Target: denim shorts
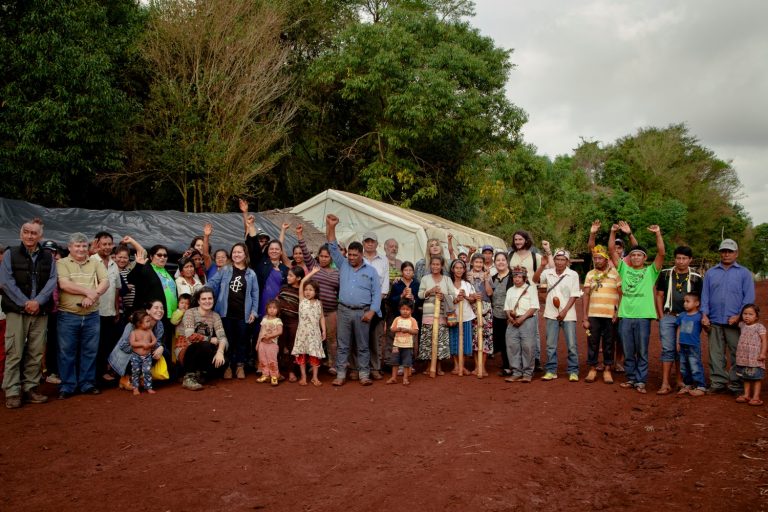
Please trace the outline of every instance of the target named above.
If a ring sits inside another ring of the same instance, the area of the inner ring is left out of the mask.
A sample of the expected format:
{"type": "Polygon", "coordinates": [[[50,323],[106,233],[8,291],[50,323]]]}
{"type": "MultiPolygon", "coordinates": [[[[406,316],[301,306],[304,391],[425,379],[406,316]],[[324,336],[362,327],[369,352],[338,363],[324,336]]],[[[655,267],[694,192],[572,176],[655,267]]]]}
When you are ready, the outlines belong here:
{"type": "Polygon", "coordinates": [[[744,380],[751,381],[758,381],[763,380],[765,373],[765,369],[758,367],[751,367],[736,365],[735,370],[737,376],[744,380]]]}
{"type": "Polygon", "coordinates": [[[408,348],[394,347],[397,348],[397,352],[392,351],[390,362],[390,366],[400,366],[409,368],[412,367],[413,361],[413,348],[408,348]]]}

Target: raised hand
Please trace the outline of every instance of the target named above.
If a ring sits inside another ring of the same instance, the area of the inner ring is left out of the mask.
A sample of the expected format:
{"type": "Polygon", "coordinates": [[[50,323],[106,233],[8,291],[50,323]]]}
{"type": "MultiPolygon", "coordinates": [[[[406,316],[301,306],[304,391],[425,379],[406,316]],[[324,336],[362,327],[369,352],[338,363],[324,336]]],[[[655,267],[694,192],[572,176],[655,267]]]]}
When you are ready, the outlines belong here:
{"type": "Polygon", "coordinates": [[[213,231],[213,227],[211,223],[206,223],[203,228],[203,234],[206,236],[211,236],[211,235],[213,231]]]}
{"type": "Polygon", "coordinates": [[[291,225],[287,222],[283,222],[281,226],[282,231],[285,231],[289,229],[291,225]]]}
{"type": "Polygon", "coordinates": [[[550,253],[551,251],[551,249],[550,242],[546,240],[542,240],[541,244],[543,249],[545,253],[550,253]]]}
{"type": "Polygon", "coordinates": [[[594,220],[590,228],[590,233],[593,234],[599,233],[598,232],[601,226],[601,224],[600,220],[595,219],[597,220],[594,220]]]}
{"type": "Polygon", "coordinates": [[[255,216],[253,215],[248,215],[246,218],[246,225],[249,227],[253,226],[255,223],[255,216]]]}
{"type": "Polygon", "coordinates": [[[295,228],[295,232],[296,232],[298,238],[302,238],[303,236],[303,225],[301,224],[297,224],[295,228]]]}
{"type": "Polygon", "coordinates": [[[629,224],[627,222],[623,221],[619,221],[618,223],[618,227],[621,231],[627,235],[631,234],[631,228],[629,224]]]}
{"type": "Polygon", "coordinates": [[[336,215],[332,214],[328,214],[327,216],[326,214],[326,224],[329,226],[334,226],[334,227],[339,224],[339,219],[336,215]]]}
{"type": "Polygon", "coordinates": [[[660,233],[660,227],[657,225],[652,225],[647,228],[648,230],[649,231],[656,234],[660,233]]]}
{"type": "Polygon", "coordinates": [[[240,211],[243,213],[247,213],[248,211],[249,206],[247,201],[241,198],[238,202],[240,211]]]}

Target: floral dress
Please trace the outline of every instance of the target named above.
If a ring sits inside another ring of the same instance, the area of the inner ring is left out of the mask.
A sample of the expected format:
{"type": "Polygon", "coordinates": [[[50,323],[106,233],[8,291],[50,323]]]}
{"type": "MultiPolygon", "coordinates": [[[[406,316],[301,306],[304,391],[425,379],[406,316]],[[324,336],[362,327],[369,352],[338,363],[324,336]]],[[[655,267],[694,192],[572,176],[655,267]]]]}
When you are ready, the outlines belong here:
{"type": "Polygon", "coordinates": [[[322,359],[326,356],[323,349],[322,334],[320,327],[320,320],[323,315],[322,305],[320,301],[316,299],[311,300],[301,299],[299,306],[299,322],[295,340],[291,354],[296,356],[304,354],[322,359]]]}

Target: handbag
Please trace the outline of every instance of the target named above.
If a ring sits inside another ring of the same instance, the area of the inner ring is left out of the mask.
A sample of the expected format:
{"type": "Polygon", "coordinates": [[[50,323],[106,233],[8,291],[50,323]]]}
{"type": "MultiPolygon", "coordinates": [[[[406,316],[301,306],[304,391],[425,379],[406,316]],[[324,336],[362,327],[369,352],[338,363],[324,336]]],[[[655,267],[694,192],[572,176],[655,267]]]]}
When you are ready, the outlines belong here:
{"type": "Polygon", "coordinates": [[[169,374],[167,364],[164,357],[160,357],[151,368],[151,372],[153,380],[169,380],[169,374]]]}
{"type": "Polygon", "coordinates": [[[455,310],[451,311],[446,314],[446,324],[450,327],[454,327],[458,325],[458,316],[455,310]]]}

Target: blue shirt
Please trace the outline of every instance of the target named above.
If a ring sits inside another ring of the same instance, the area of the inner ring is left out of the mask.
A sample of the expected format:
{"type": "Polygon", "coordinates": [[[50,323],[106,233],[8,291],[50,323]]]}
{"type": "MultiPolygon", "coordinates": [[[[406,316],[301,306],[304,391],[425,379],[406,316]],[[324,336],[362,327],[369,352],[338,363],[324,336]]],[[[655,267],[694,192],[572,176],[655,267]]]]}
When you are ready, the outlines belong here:
{"type": "Polygon", "coordinates": [[[679,341],[680,345],[700,346],[700,335],[702,328],[701,320],[703,315],[699,310],[695,314],[684,313],[677,316],[676,323],[679,327],[679,341]]]}
{"type": "Polygon", "coordinates": [[[335,240],[328,244],[333,261],[339,269],[339,300],[341,304],[352,307],[366,306],[370,305],[370,309],[380,316],[381,294],[380,278],[378,272],[361,257],[362,264],[358,268],[353,268],[338,249],[338,244],[335,240]]]}
{"type": "Polygon", "coordinates": [[[727,324],[729,317],[739,315],[744,306],[755,301],[755,289],[752,274],[747,268],[735,263],[726,269],[719,263],[705,273],[702,291],[701,304],[701,312],[709,317],[711,322],[717,324],[727,324]]]}

